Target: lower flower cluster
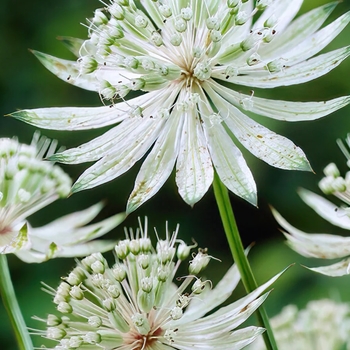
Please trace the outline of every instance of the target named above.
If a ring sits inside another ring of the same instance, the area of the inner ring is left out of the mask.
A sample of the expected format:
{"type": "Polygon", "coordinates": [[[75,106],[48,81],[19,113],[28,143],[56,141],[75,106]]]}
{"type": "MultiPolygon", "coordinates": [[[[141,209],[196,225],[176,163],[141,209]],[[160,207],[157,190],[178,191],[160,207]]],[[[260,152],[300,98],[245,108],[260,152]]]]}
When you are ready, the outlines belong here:
{"type": "Polygon", "coordinates": [[[198,253],[193,253],[188,268],[188,275],[175,279],[180,282],[179,286],[173,282],[180,264],[190,256],[190,252],[196,245],[189,246],[177,239],[177,230],[170,235],[167,229],[166,240],[158,239],[155,249],[147,233],[147,224],[135,232],[131,231],[127,234],[127,238],[116,245],[114,251],[117,260],[111,267],[99,252],[82,259],[56,290],[47,286],[47,291],[54,296],[54,301],[61,316],[50,315],[46,320],[36,318],[47,323],[47,330],[35,332],[58,343],[51,349],[130,349],[134,350],[155,349],[159,350],[176,349],[241,349],[254,340],[263,332],[263,328],[249,327],[238,330],[233,330],[246,320],[262,303],[269,293],[260,296],[279,276],[275,277],[245,297],[208,315],[207,314],[228,298],[241,278],[236,267],[232,266],[217,286],[213,290],[211,281],[202,279],[197,276],[208,264],[212,258],[205,249],[198,249],[198,253]]]}

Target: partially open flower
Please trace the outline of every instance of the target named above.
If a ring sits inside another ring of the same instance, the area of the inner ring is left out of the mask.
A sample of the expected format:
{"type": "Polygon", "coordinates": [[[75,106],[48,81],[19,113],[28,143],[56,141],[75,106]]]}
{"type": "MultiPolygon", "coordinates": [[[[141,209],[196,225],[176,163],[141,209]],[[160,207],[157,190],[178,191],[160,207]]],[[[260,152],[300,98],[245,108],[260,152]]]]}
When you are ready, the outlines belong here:
{"type": "Polygon", "coordinates": [[[116,262],[110,267],[102,254],[93,254],[83,259],[63,281],[56,290],[47,286],[47,291],[54,296],[54,301],[61,316],[50,315],[46,320],[36,318],[46,323],[47,330],[35,332],[58,343],[50,349],[70,349],[141,350],[200,349],[204,350],[217,349],[229,350],[243,348],[263,332],[263,328],[251,327],[234,330],[241,324],[259,307],[269,294],[260,295],[280,276],[278,275],[251,293],[239,300],[208,314],[228,298],[240,280],[240,276],[235,265],[232,266],[216,287],[212,289],[211,281],[203,279],[199,276],[211,258],[203,248],[189,260],[188,274],[180,278],[176,278],[178,268],[186,257],[182,253],[185,244],[176,240],[177,230],[172,234],[166,231],[166,240],[159,239],[154,249],[148,236],[147,224],[133,235],[132,230],[126,239],[118,243],[115,248],[116,262]],[[179,255],[179,244],[182,248],[179,255]]]}
{"type": "Polygon", "coordinates": [[[62,169],[50,162],[42,159],[51,155],[56,151],[57,143],[35,133],[31,145],[21,144],[16,139],[0,138],[0,254],[15,253],[18,257],[27,262],[40,262],[54,257],[65,256],[83,256],[96,251],[112,249],[114,243],[110,241],[90,241],[108,232],[119,224],[124,218],[125,214],[119,214],[97,223],[85,226],[89,221],[93,220],[100,211],[103,205],[99,203],[85,210],[68,215],[40,228],[32,228],[26,219],[32,214],[60,198],[66,197],[69,193],[71,185],[71,179],[62,169]]]}
{"type": "MultiPolygon", "coordinates": [[[[289,305],[283,308],[282,312],[271,319],[271,323],[277,344],[279,350],[345,350],[350,348],[350,307],[348,303],[337,303],[331,300],[324,299],[309,302],[305,309],[300,310],[294,305],[289,305]]],[[[248,347],[247,350],[265,350],[264,342],[260,338],[248,347]]]]}
{"type": "Polygon", "coordinates": [[[33,52],[47,68],[62,79],[76,86],[99,93],[106,106],[87,108],[44,108],[14,112],[13,116],[28,123],[44,128],[60,130],[85,130],[114,125],[109,131],[85,144],[55,155],[52,159],[69,164],[96,162],[84,172],[73,186],[73,192],[95,187],[122,175],[147,154],[139,172],[126,209],[130,213],[158,192],[175,167],[178,192],[187,204],[194,205],[203,197],[212,183],[215,171],[228,189],[253,204],[257,204],[257,191],[253,176],[237,144],[241,144],[256,157],[277,168],[295,170],[312,170],[303,151],[288,139],[275,133],[249,117],[248,112],[279,120],[290,121],[312,120],[325,116],[349,103],[348,96],[320,102],[296,102],[258,98],[252,89],[259,88],[267,89],[304,83],[322,76],[340,64],[350,53],[350,48],[346,47],[316,56],[322,50],[340,33],[350,20],[350,11],[321,29],[337,2],[331,2],[294,19],[303,0],[245,0],[161,0],[109,0],[103,9],[98,9],[89,25],[89,39],[85,41],[69,38],[63,39],[78,58],[77,62],[63,60],[38,52],[33,52]]]}
{"type": "MultiPolygon", "coordinates": [[[[350,274],[350,237],[344,237],[339,235],[323,234],[308,234],[299,230],[288,223],[277,211],[273,209],[273,213],[277,221],[287,232],[283,232],[288,241],[288,245],[297,252],[307,257],[323,259],[335,259],[346,258],[331,265],[319,267],[311,268],[311,270],[330,276],[340,276],[350,274]]],[[[299,193],[304,202],[323,218],[332,224],[339,227],[350,231],[350,170],[342,177],[339,170],[335,164],[331,162],[324,170],[325,177],[323,177],[319,183],[319,187],[327,195],[333,194],[345,204],[338,206],[323,197],[304,189],[299,190],[299,193]]],[[[347,159],[347,164],[350,168],[350,154],[346,146],[338,139],[338,143],[347,159]]],[[[347,146],[350,147],[350,134],[347,139],[347,146]]]]}

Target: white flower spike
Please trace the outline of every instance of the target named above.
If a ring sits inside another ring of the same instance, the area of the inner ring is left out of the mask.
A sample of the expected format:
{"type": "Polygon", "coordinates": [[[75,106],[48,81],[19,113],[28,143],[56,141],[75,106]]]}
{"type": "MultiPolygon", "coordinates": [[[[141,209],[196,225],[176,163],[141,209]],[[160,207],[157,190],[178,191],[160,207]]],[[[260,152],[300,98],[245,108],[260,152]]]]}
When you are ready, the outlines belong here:
{"type": "MultiPolygon", "coordinates": [[[[329,266],[310,268],[312,270],[333,277],[346,275],[350,274],[350,237],[344,237],[339,235],[323,234],[308,234],[301,231],[289,224],[276,210],[272,209],[274,215],[279,224],[287,231],[283,232],[288,241],[288,245],[303,256],[322,259],[335,259],[346,258],[329,266]]],[[[303,189],[299,190],[299,193],[304,202],[308,205],[318,214],[330,223],[343,229],[350,230],[350,170],[346,173],[345,177],[340,176],[340,172],[335,164],[331,162],[324,170],[325,177],[319,183],[320,189],[326,194],[331,194],[342,200],[346,205],[339,207],[326,199],[310,191],[303,189]]],[[[338,143],[347,159],[347,165],[350,166],[350,154],[346,147],[339,139],[338,143]]],[[[350,148],[350,135],[349,134],[346,142],[350,148]]]]}
{"type": "Polygon", "coordinates": [[[212,183],[215,169],[224,184],[234,193],[256,206],[257,200],[256,184],[243,156],[231,136],[253,154],[269,164],[282,169],[312,170],[303,151],[289,140],[276,134],[247,116],[246,111],[274,119],[290,121],[314,120],[333,112],[349,103],[349,96],[321,102],[297,102],[274,100],[256,97],[253,91],[247,94],[236,91],[233,84],[255,88],[271,88],[303,83],[319,77],[339,65],[350,53],[350,46],[315,56],[334,39],[349,22],[350,12],[346,13],[333,22],[322,28],[324,22],[337,4],[333,2],[315,9],[293,20],[303,1],[277,0],[273,1],[233,0],[141,0],[142,9],[134,0],[110,0],[103,9],[98,9],[89,25],[89,39],[85,41],[69,38],[63,39],[78,58],[77,62],[59,59],[39,52],[33,52],[45,66],[60,78],[76,86],[99,93],[106,106],[89,108],[46,108],[14,112],[12,116],[38,127],[59,130],[85,130],[118,124],[101,136],[76,148],[54,155],[51,159],[69,164],[95,161],[96,163],[84,172],[73,186],[73,192],[95,187],[117,177],[125,172],[150,151],[142,165],[127,205],[127,211],[131,212],[157,193],[175,167],[179,193],[186,203],[193,205],[203,197],[212,183]]]}
{"type": "MultiPolygon", "coordinates": [[[[295,305],[289,305],[284,308],[281,313],[271,319],[271,323],[279,350],[344,350],[350,348],[350,306],[346,303],[337,303],[331,300],[324,299],[312,301],[307,304],[306,308],[299,311],[295,305]]],[[[261,338],[260,338],[245,349],[249,350],[265,350],[266,348],[261,338]]]]}
{"type": "Polygon", "coordinates": [[[124,220],[125,214],[119,214],[97,223],[84,226],[96,217],[104,205],[100,203],[82,211],[65,216],[39,228],[32,228],[27,220],[29,216],[58,199],[66,197],[69,193],[71,185],[71,179],[60,168],[49,161],[43,161],[43,156],[49,157],[56,151],[57,143],[35,133],[31,145],[20,144],[16,139],[0,138],[0,254],[14,253],[25,262],[40,262],[57,257],[80,257],[98,251],[111,250],[116,242],[105,240],[93,240],[110,231],[124,220]]]}
{"type": "Polygon", "coordinates": [[[141,350],[183,350],[242,349],[253,341],[263,332],[262,328],[250,327],[234,330],[240,325],[262,304],[268,294],[261,294],[281,275],[279,274],[257,289],[243,298],[209,314],[229,297],[240,280],[240,276],[235,265],[231,267],[216,287],[212,289],[212,283],[197,276],[206,266],[211,258],[206,250],[200,249],[189,262],[188,275],[181,278],[175,278],[180,264],[189,257],[190,249],[184,249],[184,242],[177,240],[178,227],[171,235],[166,228],[166,239],[158,241],[154,249],[148,236],[146,220],[144,228],[140,227],[135,233],[131,230],[129,235],[115,247],[116,262],[111,268],[101,254],[93,254],[82,260],[55,290],[50,287],[45,288],[54,296],[54,302],[62,316],[51,315],[45,320],[36,318],[46,323],[47,329],[43,331],[35,331],[34,333],[56,341],[56,345],[51,348],[59,350],[70,349],[141,350]]]}

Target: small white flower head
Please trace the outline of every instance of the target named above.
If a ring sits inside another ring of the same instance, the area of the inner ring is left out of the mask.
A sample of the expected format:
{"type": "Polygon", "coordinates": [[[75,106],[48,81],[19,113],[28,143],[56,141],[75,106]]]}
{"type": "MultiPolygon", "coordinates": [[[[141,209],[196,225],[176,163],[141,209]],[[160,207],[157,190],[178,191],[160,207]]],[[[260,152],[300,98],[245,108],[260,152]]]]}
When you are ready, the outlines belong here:
{"type": "MultiPolygon", "coordinates": [[[[271,324],[277,344],[279,350],[341,350],[350,349],[350,306],[346,303],[337,303],[331,300],[324,299],[309,302],[305,309],[300,310],[294,305],[289,305],[283,308],[282,312],[271,319],[271,324]]],[[[264,341],[259,336],[259,339],[247,347],[247,350],[265,350],[264,341]]]]}
{"type": "Polygon", "coordinates": [[[341,63],[350,53],[350,48],[346,47],[317,56],[342,30],[350,21],[350,13],[346,13],[328,25],[321,28],[336,5],[336,1],[326,4],[294,19],[304,0],[204,0],[200,3],[196,0],[144,0],[141,7],[136,0],[109,0],[103,10],[98,9],[89,23],[89,38],[83,43],[76,39],[65,39],[78,58],[77,63],[34,52],[43,65],[61,78],[79,87],[97,92],[105,106],[98,108],[46,108],[14,112],[13,116],[28,123],[45,128],[63,130],[83,130],[115,125],[101,136],[78,147],[54,155],[51,159],[69,164],[88,162],[96,162],[81,175],[73,187],[72,192],[92,188],[114,179],[127,171],[142,157],[148,154],[141,167],[127,205],[127,211],[131,212],[157,193],[176,167],[176,185],[183,200],[192,206],[203,197],[212,183],[215,170],[226,188],[256,206],[257,191],[253,176],[236,142],[240,143],[256,157],[277,168],[310,171],[311,167],[303,151],[289,140],[271,131],[247,116],[246,111],[270,118],[287,121],[313,120],[327,115],[349,103],[349,96],[323,102],[297,102],[266,99],[240,92],[232,87],[238,84],[249,89],[262,88],[267,89],[304,83],[322,76],[341,63]],[[129,97],[130,91],[138,91],[137,97],[129,97]]]}
{"type": "Polygon", "coordinates": [[[102,208],[101,203],[83,211],[68,215],[39,228],[32,228],[26,218],[60,198],[64,198],[69,194],[72,182],[69,176],[60,168],[52,162],[42,159],[49,157],[56,151],[57,141],[52,141],[45,137],[40,137],[40,133],[35,133],[31,145],[21,144],[16,139],[0,138],[0,254],[14,253],[22,260],[28,262],[41,262],[56,257],[83,256],[94,251],[112,249],[114,243],[110,241],[90,241],[106,233],[120,223],[124,219],[124,214],[119,214],[103,221],[89,226],[83,226],[96,216],[102,208]]]}
{"type": "MultiPolygon", "coordinates": [[[[283,232],[288,241],[290,247],[302,255],[309,257],[323,259],[343,259],[335,263],[327,266],[309,268],[316,272],[330,276],[341,276],[350,274],[350,238],[337,235],[325,234],[310,234],[302,232],[287,222],[277,211],[273,209],[273,213],[276,219],[286,232],[283,232]]],[[[319,183],[320,189],[326,194],[332,194],[343,202],[340,206],[333,203],[323,197],[304,189],[299,190],[299,194],[304,202],[309,206],[324,219],[336,226],[350,231],[350,171],[347,172],[343,178],[340,171],[334,163],[331,163],[324,168],[324,176],[319,183]]],[[[350,154],[348,150],[350,146],[350,137],[349,134],[346,141],[347,147],[342,141],[338,140],[338,143],[347,160],[347,165],[350,166],[350,154]]]]}
{"type": "MultiPolygon", "coordinates": [[[[73,270],[75,275],[79,275],[79,284],[71,285],[70,280],[72,273],[61,283],[57,290],[47,287],[47,292],[53,295],[56,307],[62,317],[49,315],[47,320],[37,319],[46,323],[47,329],[35,333],[56,342],[52,349],[107,349],[158,350],[191,348],[216,349],[227,348],[241,349],[251,342],[262,333],[262,329],[254,327],[243,328],[236,332],[235,328],[245,321],[259,306],[268,295],[259,296],[279,277],[277,276],[244,298],[217,311],[208,316],[207,314],[227,299],[240,280],[239,273],[236,266],[232,266],[214,290],[210,281],[203,281],[191,273],[191,264],[189,274],[180,278],[176,277],[178,269],[183,260],[176,259],[180,241],[177,240],[178,228],[171,234],[166,226],[165,239],[161,240],[157,236],[158,242],[156,247],[150,246],[145,250],[130,251],[122,256],[116,256],[117,261],[111,268],[101,254],[89,256],[78,262],[78,267],[73,270]],[[95,272],[92,267],[97,261],[104,266],[103,272],[95,272]],[[150,263],[146,267],[139,265],[139,258],[147,256],[150,263]],[[160,259],[159,250],[171,252],[166,259],[160,259]]],[[[144,240],[149,240],[146,227],[141,226],[136,232],[128,231],[128,242],[138,241],[141,247],[144,240]]]]}

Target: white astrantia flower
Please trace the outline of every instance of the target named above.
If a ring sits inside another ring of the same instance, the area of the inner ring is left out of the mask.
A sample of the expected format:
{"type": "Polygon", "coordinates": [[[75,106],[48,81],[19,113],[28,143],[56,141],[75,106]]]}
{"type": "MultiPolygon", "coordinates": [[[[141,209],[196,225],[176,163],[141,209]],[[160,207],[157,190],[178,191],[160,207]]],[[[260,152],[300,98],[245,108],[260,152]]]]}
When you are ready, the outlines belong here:
{"type": "MultiPolygon", "coordinates": [[[[288,223],[277,211],[273,209],[273,213],[277,221],[287,232],[284,233],[288,241],[288,245],[297,252],[307,257],[323,259],[333,259],[346,258],[331,265],[313,268],[311,270],[330,276],[340,276],[350,274],[350,237],[344,237],[339,235],[323,234],[308,234],[297,229],[288,223]]],[[[304,189],[299,190],[299,193],[304,202],[308,205],[318,214],[330,223],[343,229],[350,230],[350,172],[349,170],[343,178],[340,174],[340,171],[334,163],[330,163],[324,170],[325,177],[319,182],[320,189],[326,194],[331,194],[342,200],[345,205],[337,206],[323,197],[304,189]]],[[[347,164],[350,168],[350,154],[346,147],[339,139],[338,143],[347,159],[347,164]]],[[[346,141],[349,148],[350,146],[350,133],[346,141]]]]}
{"type": "MultiPolygon", "coordinates": [[[[305,309],[300,310],[294,305],[288,305],[276,316],[270,319],[272,327],[277,344],[279,350],[350,350],[350,307],[348,303],[337,303],[331,300],[324,299],[309,302],[305,309]]],[[[265,350],[264,341],[260,338],[245,349],[249,350],[265,350]]]]}
{"type": "Polygon", "coordinates": [[[64,216],[44,226],[36,228],[31,227],[27,220],[29,216],[58,199],[66,197],[69,193],[72,182],[68,175],[61,169],[49,161],[44,161],[42,157],[51,155],[56,151],[57,143],[35,133],[31,145],[21,144],[16,139],[0,138],[0,254],[14,253],[25,262],[41,262],[56,257],[81,257],[93,252],[110,250],[115,245],[115,241],[105,240],[92,240],[99,237],[108,232],[123,221],[125,214],[118,214],[100,222],[84,226],[96,217],[103,207],[101,203],[95,205],[87,209],[64,216]]]}
{"type": "Polygon", "coordinates": [[[212,183],[215,170],[223,183],[234,193],[255,205],[257,201],[256,184],[240,150],[235,143],[239,142],[254,155],[271,165],[282,169],[311,170],[310,166],[302,150],[287,139],[271,131],[247,116],[247,112],[279,120],[292,121],[313,120],[324,116],[348,104],[350,100],[348,96],[320,102],[298,102],[275,100],[256,97],[253,91],[244,94],[236,85],[253,88],[272,88],[303,83],[320,77],[339,65],[350,54],[350,46],[313,57],[332,41],[350,21],[350,11],[323,28],[323,24],[338,2],[326,4],[294,19],[304,1],[276,0],[158,0],[110,0],[103,8],[97,10],[89,25],[89,39],[85,41],[69,38],[63,39],[78,57],[77,62],[59,59],[39,52],[33,52],[45,66],[60,78],[82,88],[98,92],[106,106],[89,108],[44,108],[14,112],[12,116],[38,127],[59,130],[85,130],[118,124],[102,135],[80,146],[55,155],[51,159],[69,164],[95,161],[96,163],[84,172],[73,186],[73,192],[91,188],[111,180],[124,173],[151,150],[142,165],[127,205],[128,212],[133,211],[157,192],[176,167],[176,181],[181,197],[191,206],[201,199],[212,183]]]}
{"type": "Polygon", "coordinates": [[[46,286],[47,291],[54,296],[54,301],[61,316],[49,315],[47,319],[36,318],[46,323],[47,330],[33,332],[58,342],[51,349],[61,349],[150,350],[237,349],[243,348],[264,331],[260,327],[247,327],[236,330],[263,302],[269,293],[262,294],[281,274],[277,275],[254,291],[246,296],[209,314],[229,297],[240,280],[239,272],[235,265],[231,267],[215,288],[212,288],[212,281],[197,277],[212,259],[206,249],[198,249],[197,253],[191,255],[187,274],[176,277],[180,264],[189,257],[191,251],[196,245],[189,246],[177,238],[178,228],[171,234],[166,227],[166,240],[158,239],[155,249],[147,235],[147,220],[144,227],[135,232],[131,230],[126,239],[119,242],[115,248],[116,262],[110,267],[104,257],[100,253],[93,254],[81,260],[78,264],[56,289],[46,286]]]}

